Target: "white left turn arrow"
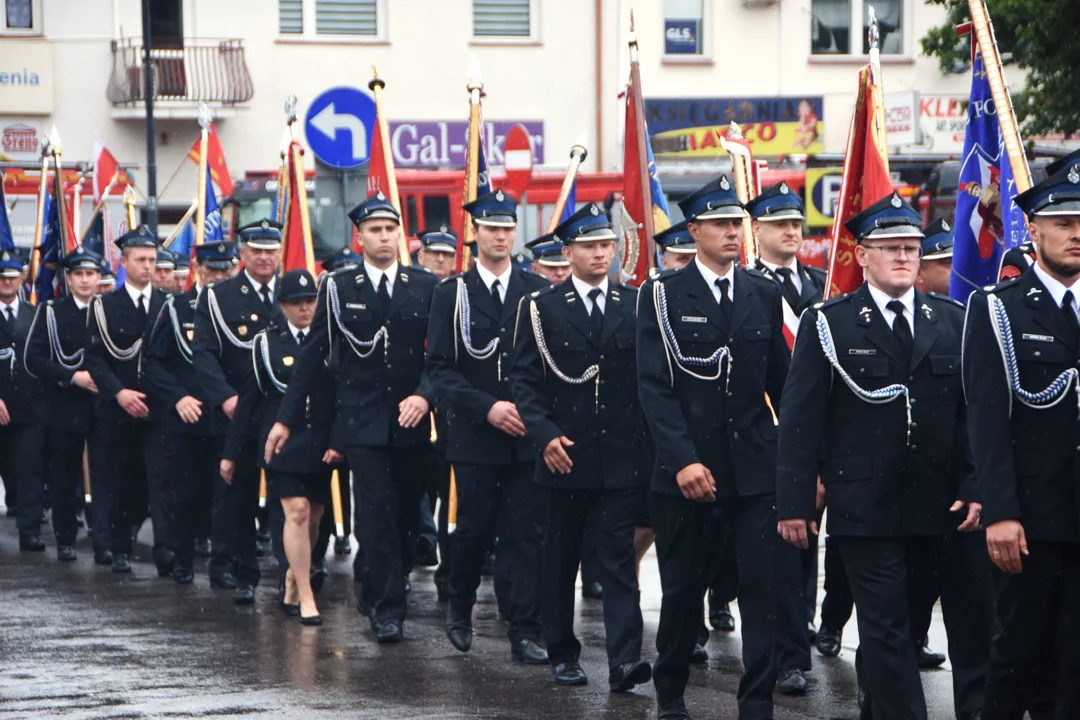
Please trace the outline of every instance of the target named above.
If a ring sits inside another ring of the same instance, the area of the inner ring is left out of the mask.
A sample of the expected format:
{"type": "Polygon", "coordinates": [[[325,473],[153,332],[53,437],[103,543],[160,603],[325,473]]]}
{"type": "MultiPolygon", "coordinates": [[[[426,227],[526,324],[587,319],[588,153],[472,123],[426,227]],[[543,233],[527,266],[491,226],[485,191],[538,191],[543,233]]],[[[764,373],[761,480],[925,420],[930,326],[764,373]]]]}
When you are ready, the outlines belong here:
{"type": "Polygon", "coordinates": [[[310,119],[311,125],[329,138],[336,140],[338,131],[343,130],[350,133],[352,141],[352,152],[353,160],[360,162],[367,160],[367,144],[366,129],[360,118],[351,114],[339,114],[335,112],[335,106],[332,102],[310,119]]]}

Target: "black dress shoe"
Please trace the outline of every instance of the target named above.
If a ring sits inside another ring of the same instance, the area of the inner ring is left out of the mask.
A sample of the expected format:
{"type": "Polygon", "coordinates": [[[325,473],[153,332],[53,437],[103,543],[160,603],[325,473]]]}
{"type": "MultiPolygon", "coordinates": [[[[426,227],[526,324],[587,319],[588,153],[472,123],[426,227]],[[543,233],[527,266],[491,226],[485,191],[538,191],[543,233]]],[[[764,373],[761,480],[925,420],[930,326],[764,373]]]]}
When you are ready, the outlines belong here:
{"type": "Polygon", "coordinates": [[[309,581],[313,592],[316,596],[321,592],[329,575],[326,565],[321,563],[312,567],[309,576],[309,581]]]}
{"type": "Polygon", "coordinates": [[[535,641],[530,639],[525,639],[519,641],[512,646],[512,658],[525,664],[535,665],[546,664],[549,662],[548,652],[535,641]]]}
{"type": "Polygon", "coordinates": [[[692,720],[686,708],[684,699],[680,697],[672,700],[658,701],[658,707],[657,716],[658,720],[692,720]]]}
{"type": "Polygon", "coordinates": [[[940,667],[947,659],[945,654],[934,652],[928,646],[928,638],[924,638],[923,642],[917,647],[916,655],[917,663],[920,669],[934,669],[940,667]]]}
{"type": "Polygon", "coordinates": [[[113,554],[112,565],[112,573],[127,574],[132,572],[132,567],[126,553],[117,552],[113,554]]]}
{"type": "Polygon", "coordinates": [[[735,629],[735,621],[727,602],[722,604],[718,604],[715,608],[710,605],[711,612],[709,619],[714,630],[725,632],[733,632],[735,629]]]}
{"type": "Polygon", "coordinates": [[[335,556],[348,556],[351,552],[351,544],[348,536],[341,538],[335,538],[333,551],[335,556]]]}
{"type": "Polygon", "coordinates": [[[45,551],[46,546],[37,533],[28,533],[26,534],[21,534],[19,540],[19,547],[20,551],[37,552],[45,551]]]}
{"type": "Polygon", "coordinates": [[[690,661],[691,664],[703,664],[708,661],[709,655],[703,646],[699,643],[695,643],[695,646],[690,661]]]}
{"type": "Polygon", "coordinates": [[[71,545],[59,545],[57,548],[57,560],[65,562],[71,562],[77,559],[76,553],[71,545]]]}
{"type": "Polygon", "coordinates": [[[602,599],[603,595],[602,585],[598,582],[594,581],[587,583],[583,583],[582,592],[582,597],[586,599],[602,599]]]}
{"type": "MultiPolygon", "coordinates": [[[[305,626],[322,626],[322,619],[320,614],[316,614],[311,616],[301,616],[301,624],[305,626]]],[[[299,609],[298,612],[299,615],[299,609]]]]}
{"type": "Polygon", "coordinates": [[[175,564],[172,570],[171,576],[176,584],[183,585],[191,584],[194,580],[194,574],[192,568],[184,565],[175,564]]]}
{"type": "Polygon", "coordinates": [[[648,683],[652,677],[651,665],[646,661],[640,660],[636,662],[627,662],[609,671],[609,688],[611,692],[623,692],[631,690],[634,686],[648,683]]]}
{"type": "Polygon", "coordinates": [[[253,586],[245,584],[237,587],[234,593],[233,598],[234,604],[247,605],[255,604],[255,594],[253,586]]]}
{"type": "Polygon", "coordinates": [[[807,681],[801,669],[793,668],[781,672],[779,681],[777,685],[777,689],[781,694],[789,696],[801,696],[806,694],[807,688],[807,681]]]}
{"type": "Polygon", "coordinates": [[[238,583],[234,574],[230,572],[224,572],[219,574],[210,576],[210,588],[234,590],[238,587],[238,583]]]}
{"type": "Polygon", "coordinates": [[[167,577],[171,576],[175,563],[175,554],[168,550],[160,550],[153,553],[155,563],[159,577],[167,577]]]}
{"type": "Polygon", "coordinates": [[[94,550],[94,565],[111,565],[113,560],[113,556],[110,550],[94,550]]]}
{"type": "Polygon", "coordinates": [[[415,564],[424,567],[434,567],[438,565],[439,561],[436,549],[427,537],[418,537],[416,541],[414,560],[415,564]]]}
{"type": "Polygon", "coordinates": [[[403,633],[402,621],[397,619],[390,619],[380,623],[377,632],[377,642],[380,644],[396,644],[402,642],[404,638],[403,633]]]}
{"type": "Polygon", "coordinates": [[[564,663],[560,663],[554,666],[553,671],[556,684],[572,686],[582,686],[588,683],[586,674],[577,661],[572,661],[564,663]]]}
{"type": "Polygon", "coordinates": [[[826,657],[834,657],[838,656],[841,650],[841,646],[842,632],[832,630],[822,625],[817,635],[815,645],[819,653],[826,657]]]}
{"type": "Polygon", "coordinates": [[[468,652],[471,647],[472,638],[471,611],[456,610],[452,606],[447,608],[447,616],[446,631],[448,638],[455,649],[461,652],[468,652]]]}
{"type": "Polygon", "coordinates": [[[194,552],[195,556],[199,557],[208,558],[212,555],[212,545],[210,540],[205,538],[201,538],[196,540],[194,552]]]}

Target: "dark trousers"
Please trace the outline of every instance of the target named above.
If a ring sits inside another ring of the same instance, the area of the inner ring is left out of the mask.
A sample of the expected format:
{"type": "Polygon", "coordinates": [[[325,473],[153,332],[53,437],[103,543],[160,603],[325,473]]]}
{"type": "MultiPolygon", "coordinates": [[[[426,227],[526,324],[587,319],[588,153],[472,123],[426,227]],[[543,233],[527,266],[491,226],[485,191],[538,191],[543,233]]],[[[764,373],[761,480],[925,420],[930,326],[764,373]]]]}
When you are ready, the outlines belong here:
{"type": "Polygon", "coordinates": [[[983,713],[984,720],[1019,720],[1028,706],[1044,706],[1048,691],[1053,691],[1053,720],[1080,717],[1080,685],[1076,681],[1080,668],[1080,616],[1076,613],[1080,605],[1080,543],[1055,543],[1028,539],[1029,555],[1021,557],[1023,570],[1020,574],[1006,575],[995,569],[999,627],[992,640],[983,713]]]}
{"type": "Polygon", "coordinates": [[[162,506],[161,486],[168,482],[168,458],[159,457],[162,447],[156,434],[160,429],[153,424],[142,422],[122,422],[98,418],[94,432],[96,437],[93,447],[102,453],[101,463],[94,463],[102,472],[93,476],[93,502],[95,545],[119,553],[130,554],[132,547],[132,531],[148,516],[148,502],[154,502],[157,513],[154,524],[154,542],[155,562],[160,559],[161,549],[167,547],[170,531],[168,517],[162,506]],[[148,482],[154,485],[152,495],[148,494],[148,482]]]}
{"type": "Polygon", "coordinates": [[[654,679],[658,700],[663,703],[683,696],[689,674],[689,664],[701,623],[704,591],[719,559],[720,539],[726,524],[732,527],[738,578],[737,594],[742,621],[743,672],[737,694],[740,719],[773,718],[773,691],[776,680],[774,657],[776,613],[776,548],[778,540],[774,495],[727,498],[714,503],[700,503],[677,496],[652,493],[652,517],[663,592],[661,611],[656,640],[658,655],[654,668],[654,679]]]}
{"type": "Polygon", "coordinates": [[[909,563],[917,557],[919,550],[916,546],[924,539],[895,538],[833,537],[840,547],[856,607],[860,641],[856,662],[860,685],[871,699],[874,720],[926,720],[927,712],[911,637],[909,605],[909,563]]]}
{"type": "Polygon", "coordinates": [[[76,514],[84,497],[83,476],[83,455],[86,442],[86,435],[52,428],[47,428],[46,433],[46,475],[50,493],[50,500],[52,508],[52,524],[58,545],[74,545],[77,538],[77,525],[76,514]]]}
{"type": "Polygon", "coordinates": [[[541,601],[542,626],[550,660],[553,665],[578,660],[582,646],[574,634],[575,585],[584,545],[591,540],[599,567],[598,578],[603,587],[604,622],[609,668],[640,660],[643,625],[639,601],[634,545],[634,525],[639,503],[639,489],[607,490],[574,490],[547,488],[547,514],[542,553],[543,583],[541,601]]]}
{"type": "MultiPolygon", "coordinates": [[[[801,575],[803,579],[803,597],[807,623],[814,623],[817,611],[818,559],[819,535],[808,534],[809,548],[800,552],[801,575]]],[[[821,521],[819,517],[818,526],[821,529],[821,521]]]]}
{"type": "Polygon", "coordinates": [[[391,619],[404,620],[407,613],[407,601],[404,591],[404,577],[410,572],[418,517],[417,509],[422,488],[425,457],[420,447],[355,447],[345,452],[350,467],[355,469],[354,485],[356,518],[355,524],[368,563],[363,577],[362,602],[374,609],[376,622],[383,622],[391,619]]]}
{"type": "Polygon", "coordinates": [[[851,618],[854,604],[844,565],[839,541],[829,535],[825,538],[824,579],[824,594],[821,610],[821,630],[840,632],[851,618]]]}
{"type": "Polygon", "coordinates": [[[777,577],[776,582],[779,591],[777,599],[776,660],[777,669],[781,672],[793,669],[811,670],[810,642],[808,633],[805,589],[804,558],[808,551],[781,541],[776,548],[777,577]]]}
{"type": "Polygon", "coordinates": [[[221,442],[220,438],[180,433],[171,433],[169,438],[175,450],[175,471],[171,475],[167,494],[171,506],[174,525],[173,548],[177,565],[191,569],[194,559],[195,539],[203,532],[202,519],[207,507],[212,507],[213,497],[206,494],[206,486],[213,487],[213,482],[218,476],[221,442]]]}
{"type": "Polygon", "coordinates": [[[41,425],[19,423],[0,428],[0,475],[3,479],[9,508],[15,505],[17,512],[17,528],[20,535],[37,535],[40,531],[39,523],[44,507],[44,477],[43,468],[45,431],[41,425]]]}
{"type": "Polygon", "coordinates": [[[258,499],[260,472],[258,464],[259,444],[255,438],[246,438],[239,452],[231,484],[226,483],[216,471],[214,475],[213,513],[211,518],[212,554],[209,571],[211,577],[219,576],[229,571],[235,575],[238,584],[256,586],[262,576],[257,562],[255,517],[258,510],[258,499]]]}
{"type": "Polygon", "coordinates": [[[145,455],[149,510],[154,529],[153,552],[155,562],[160,568],[167,564],[171,556],[175,535],[175,521],[170,493],[176,482],[174,478],[177,472],[175,446],[169,438],[163,423],[151,423],[148,429],[147,451],[145,455]]]}
{"type": "Polygon", "coordinates": [[[453,538],[450,584],[450,603],[457,613],[468,614],[474,605],[481,578],[481,571],[493,531],[498,534],[496,575],[508,582],[509,639],[513,645],[525,639],[537,640],[541,636],[540,607],[541,552],[543,532],[545,492],[532,481],[534,466],[530,463],[513,463],[504,465],[454,464],[458,503],[457,525],[453,538]]]}
{"type": "Polygon", "coordinates": [[[597,546],[597,533],[591,521],[585,528],[580,564],[581,576],[583,585],[598,583],[603,586],[602,578],[604,574],[603,565],[599,558],[597,546]]]}

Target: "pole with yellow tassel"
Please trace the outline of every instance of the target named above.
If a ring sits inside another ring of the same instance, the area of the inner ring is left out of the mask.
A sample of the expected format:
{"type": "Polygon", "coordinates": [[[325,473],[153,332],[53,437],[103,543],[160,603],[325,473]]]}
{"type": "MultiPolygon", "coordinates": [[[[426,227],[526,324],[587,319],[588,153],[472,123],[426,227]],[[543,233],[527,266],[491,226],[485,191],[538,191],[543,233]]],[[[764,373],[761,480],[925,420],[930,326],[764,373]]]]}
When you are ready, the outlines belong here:
{"type": "MultiPolygon", "coordinates": [[[[481,95],[484,86],[479,77],[479,71],[474,69],[467,86],[470,105],[465,186],[465,203],[473,202],[477,196],[480,145],[481,95]]],[[[472,262],[470,246],[474,239],[471,220],[467,217],[463,230],[461,242],[461,271],[468,270],[472,262]]]]}
{"type": "Polygon", "coordinates": [[[125,189],[122,199],[123,204],[125,208],[125,217],[129,231],[134,229],[138,226],[137,218],[135,193],[130,183],[125,189]]]}
{"type": "Polygon", "coordinates": [[[207,199],[206,194],[208,190],[206,181],[207,171],[208,138],[210,125],[212,121],[212,115],[208,106],[203,102],[200,106],[199,124],[201,129],[200,138],[200,150],[198,172],[197,191],[198,207],[196,212],[195,245],[203,245],[205,238],[206,207],[207,199]]]}
{"type": "MultiPolygon", "coordinates": [[[[394,170],[388,122],[382,106],[382,91],[385,86],[385,82],[379,78],[375,66],[372,65],[373,78],[368,85],[373,95],[376,108],[377,126],[374,131],[379,133],[383,152],[384,172],[387,178],[387,195],[400,215],[401,209],[396,174],[394,170]]],[[[400,232],[399,237],[399,262],[403,265],[411,265],[411,257],[409,251],[409,241],[405,232],[400,232]]]]}
{"type": "Polygon", "coordinates": [[[589,153],[582,143],[576,143],[570,150],[571,161],[556,200],[546,231],[551,234],[559,224],[571,190],[574,184],[580,165],[589,153]]]}

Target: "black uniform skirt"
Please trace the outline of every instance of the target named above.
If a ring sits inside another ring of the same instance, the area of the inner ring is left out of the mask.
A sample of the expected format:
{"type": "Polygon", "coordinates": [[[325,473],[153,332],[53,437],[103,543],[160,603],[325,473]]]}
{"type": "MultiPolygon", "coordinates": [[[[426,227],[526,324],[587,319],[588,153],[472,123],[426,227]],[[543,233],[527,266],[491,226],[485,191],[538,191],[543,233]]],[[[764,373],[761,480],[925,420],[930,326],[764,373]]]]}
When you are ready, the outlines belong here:
{"type": "Polygon", "coordinates": [[[330,483],[331,479],[331,471],[312,474],[304,474],[284,472],[266,469],[267,483],[267,496],[274,498],[303,497],[316,504],[329,505],[331,501],[330,483]]]}

